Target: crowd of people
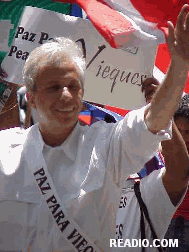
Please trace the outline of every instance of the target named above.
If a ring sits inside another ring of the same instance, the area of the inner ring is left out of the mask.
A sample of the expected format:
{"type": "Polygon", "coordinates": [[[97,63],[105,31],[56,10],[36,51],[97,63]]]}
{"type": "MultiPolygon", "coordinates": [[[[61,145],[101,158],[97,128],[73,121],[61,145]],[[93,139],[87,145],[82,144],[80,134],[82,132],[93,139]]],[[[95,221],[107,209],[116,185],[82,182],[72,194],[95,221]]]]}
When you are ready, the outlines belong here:
{"type": "MultiPolygon", "coordinates": [[[[82,110],[87,108],[83,101],[86,67],[82,52],[75,42],[68,38],[57,38],[34,49],[27,60],[23,69],[23,82],[28,94],[20,92],[20,97],[28,96],[24,104],[21,98],[17,104],[16,86],[11,87],[12,95],[8,97],[0,115],[0,151],[1,155],[0,160],[0,251],[27,251],[31,252],[74,251],[157,251],[157,247],[148,247],[144,245],[133,247],[124,241],[135,239],[148,239],[152,245],[154,239],[178,239],[179,247],[174,248],[157,243],[159,249],[170,251],[189,251],[188,226],[188,178],[189,156],[188,152],[189,144],[189,100],[188,95],[182,97],[189,67],[189,6],[185,4],[179,14],[176,27],[169,23],[169,34],[167,40],[171,56],[171,62],[164,80],[160,85],[158,81],[152,78],[145,80],[142,87],[147,104],[140,109],[131,111],[122,119],[110,124],[111,117],[88,126],[78,121],[78,116],[82,110]],[[21,127],[14,127],[20,125],[19,108],[26,110],[25,121],[21,127]],[[35,117],[31,121],[32,115],[31,111],[35,111],[35,117]]],[[[1,76],[3,82],[5,75],[2,69],[1,76]]]]}

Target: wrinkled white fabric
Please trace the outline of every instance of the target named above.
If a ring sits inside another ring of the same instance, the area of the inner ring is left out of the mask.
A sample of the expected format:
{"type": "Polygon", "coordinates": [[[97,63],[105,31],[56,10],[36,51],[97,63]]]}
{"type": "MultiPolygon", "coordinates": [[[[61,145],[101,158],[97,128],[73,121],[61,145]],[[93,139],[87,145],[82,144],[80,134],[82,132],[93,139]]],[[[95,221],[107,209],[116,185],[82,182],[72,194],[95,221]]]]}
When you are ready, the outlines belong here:
{"type": "MultiPolygon", "coordinates": [[[[31,245],[31,252],[45,252],[60,251],[71,252],[70,246],[66,244],[53,219],[49,211],[40,196],[39,190],[27,165],[33,161],[25,159],[25,151],[28,143],[35,145],[35,141],[28,139],[29,132],[38,132],[40,147],[59,196],[65,203],[67,212],[70,216],[103,251],[110,251],[109,243],[109,239],[114,237],[115,223],[115,214],[117,209],[123,182],[128,175],[137,171],[148,160],[153,156],[157,149],[160,141],[170,138],[171,132],[170,128],[163,132],[163,134],[153,134],[148,130],[144,121],[144,112],[146,108],[130,112],[122,121],[114,124],[108,124],[104,122],[98,122],[89,127],[77,125],[72,133],[61,146],[54,148],[45,145],[43,141],[37,125],[25,130],[21,130],[16,128],[0,132],[0,151],[1,155],[0,162],[0,209],[5,209],[1,211],[0,220],[0,231],[1,235],[0,250],[7,251],[26,251],[30,243],[31,245]]],[[[35,162],[41,156],[36,154],[35,162]]]]}
{"type": "MultiPolygon", "coordinates": [[[[157,235],[158,239],[162,240],[168,228],[171,221],[173,215],[177,207],[173,206],[167,193],[162,182],[162,175],[164,171],[164,167],[162,169],[153,171],[152,173],[141,180],[140,185],[140,189],[142,198],[147,207],[150,219],[155,230],[157,235]]],[[[141,214],[137,198],[136,198],[133,187],[134,185],[134,180],[127,180],[123,186],[122,193],[120,199],[119,207],[118,211],[116,215],[116,239],[123,239],[122,247],[113,247],[113,252],[123,252],[121,251],[133,252],[131,251],[141,252],[141,248],[139,245],[134,247],[141,238],[140,223],[141,214]],[[133,238],[138,241],[132,243],[133,238]],[[125,244],[125,248],[124,243],[130,241],[125,244]]],[[[145,218],[145,230],[146,238],[151,246],[146,247],[146,251],[151,252],[157,252],[158,250],[153,246],[153,242],[151,230],[149,224],[145,218]]]]}

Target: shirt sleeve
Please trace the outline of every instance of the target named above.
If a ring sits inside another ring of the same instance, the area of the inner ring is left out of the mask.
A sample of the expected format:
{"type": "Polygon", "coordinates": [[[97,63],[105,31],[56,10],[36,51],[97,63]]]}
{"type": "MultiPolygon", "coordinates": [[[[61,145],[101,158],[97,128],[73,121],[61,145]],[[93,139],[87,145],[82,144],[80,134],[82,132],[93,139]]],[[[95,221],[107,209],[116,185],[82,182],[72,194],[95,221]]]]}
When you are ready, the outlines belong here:
{"type": "Polygon", "coordinates": [[[135,168],[132,173],[139,171],[147,161],[151,159],[156,153],[159,148],[159,143],[164,140],[171,139],[172,135],[172,125],[171,121],[169,125],[166,129],[162,130],[156,134],[151,133],[148,129],[144,120],[144,114],[149,105],[148,105],[138,110],[133,111],[128,113],[123,120],[119,122],[116,130],[116,134],[120,142],[124,152],[123,155],[126,155],[129,160],[130,165],[135,168]]]}
{"type": "Polygon", "coordinates": [[[172,203],[166,191],[162,181],[162,175],[164,171],[164,167],[163,169],[153,171],[151,174],[142,179],[140,183],[140,187],[142,198],[147,207],[149,214],[151,220],[157,235],[160,239],[163,238],[171,221],[173,215],[177,208],[172,203]]]}

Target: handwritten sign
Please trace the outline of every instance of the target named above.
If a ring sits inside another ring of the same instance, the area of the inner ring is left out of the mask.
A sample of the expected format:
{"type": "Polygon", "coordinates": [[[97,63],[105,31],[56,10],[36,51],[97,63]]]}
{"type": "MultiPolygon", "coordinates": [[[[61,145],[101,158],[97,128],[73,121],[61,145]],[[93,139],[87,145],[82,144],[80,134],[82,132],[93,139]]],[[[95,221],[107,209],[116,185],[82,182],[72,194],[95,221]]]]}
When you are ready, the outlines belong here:
{"type": "Polygon", "coordinates": [[[87,72],[85,86],[85,92],[84,99],[103,104],[107,104],[128,109],[133,109],[145,104],[144,97],[141,91],[141,81],[152,74],[157,44],[147,44],[146,47],[134,47],[115,49],[111,47],[95,29],[90,22],[90,21],[34,7],[25,7],[19,23],[15,33],[14,39],[9,51],[2,64],[3,69],[8,73],[7,81],[19,84],[22,84],[22,71],[24,64],[30,53],[34,48],[53,38],[61,36],[66,36],[70,37],[78,43],[81,47],[85,56],[87,65],[87,72]]]}

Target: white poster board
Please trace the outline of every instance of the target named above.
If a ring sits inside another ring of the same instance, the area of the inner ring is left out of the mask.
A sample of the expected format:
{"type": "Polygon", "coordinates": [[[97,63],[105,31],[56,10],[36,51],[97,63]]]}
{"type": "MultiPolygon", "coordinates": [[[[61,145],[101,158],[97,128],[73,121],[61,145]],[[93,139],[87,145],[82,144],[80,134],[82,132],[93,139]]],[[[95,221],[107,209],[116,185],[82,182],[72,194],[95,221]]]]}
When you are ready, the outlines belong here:
{"type": "Polygon", "coordinates": [[[115,49],[111,47],[95,29],[90,22],[90,21],[50,11],[34,7],[26,7],[24,10],[17,28],[14,39],[9,51],[2,64],[2,68],[9,74],[6,80],[18,84],[22,84],[22,71],[25,61],[33,49],[51,38],[62,36],[68,36],[72,38],[86,50],[86,61],[88,66],[85,87],[85,92],[84,99],[90,101],[103,104],[107,104],[128,109],[138,108],[145,103],[143,94],[141,92],[141,79],[145,79],[147,76],[151,76],[154,62],[157,45],[148,44],[144,47],[115,49]]]}

